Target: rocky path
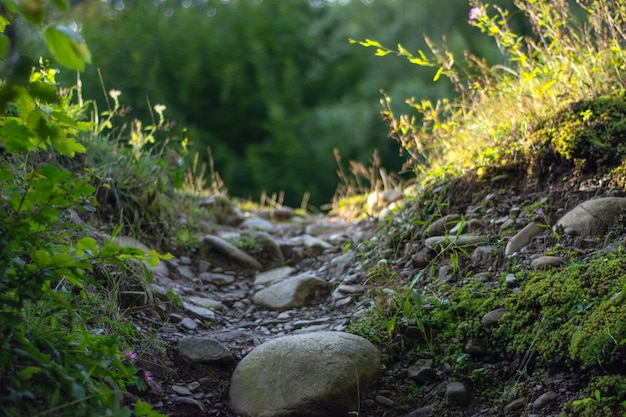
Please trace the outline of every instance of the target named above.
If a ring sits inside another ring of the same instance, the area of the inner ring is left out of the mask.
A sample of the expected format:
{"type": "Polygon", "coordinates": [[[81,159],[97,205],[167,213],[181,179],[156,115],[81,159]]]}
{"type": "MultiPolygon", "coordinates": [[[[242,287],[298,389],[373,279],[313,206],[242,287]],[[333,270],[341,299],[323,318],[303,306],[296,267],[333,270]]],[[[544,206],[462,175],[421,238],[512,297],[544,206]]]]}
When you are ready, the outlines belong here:
{"type": "MultiPolygon", "coordinates": [[[[150,400],[161,411],[172,416],[235,416],[229,400],[231,377],[236,365],[255,348],[269,341],[288,335],[325,334],[319,332],[344,332],[361,306],[370,305],[362,299],[366,289],[365,276],[355,251],[347,247],[371,238],[377,227],[374,222],[351,223],[329,218],[299,219],[289,211],[261,213],[271,219],[255,216],[242,217],[238,210],[231,206],[232,216],[213,233],[206,235],[192,256],[181,255],[163,262],[153,270],[154,278],[148,289],[157,305],[156,311],[145,310],[140,321],[146,330],[157,321],[167,321],[167,326],[158,330],[160,339],[169,347],[167,352],[148,351],[137,364],[155,377],[149,384],[150,400]],[[174,293],[182,303],[177,309],[171,304],[177,301],[174,293]]],[[[309,360],[316,361],[310,351],[310,340],[303,339],[309,360]]],[[[368,368],[378,370],[380,357],[369,361],[368,368]]],[[[142,245],[127,238],[121,244],[142,245]]],[[[131,303],[138,299],[129,296],[138,291],[127,291],[131,303]]],[[[347,357],[340,362],[350,362],[347,357]]]]}
{"type": "MultiPolygon", "coordinates": [[[[537,269],[548,268],[564,260],[543,253],[552,237],[550,228],[538,227],[537,214],[522,209],[540,201],[555,214],[550,219],[565,235],[559,244],[589,254],[606,246],[597,239],[626,206],[625,197],[599,198],[616,193],[595,187],[590,189],[577,184],[578,190],[510,188],[505,192],[491,193],[485,188],[481,194],[472,196],[464,208],[429,224],[416,226],[415,241],[405,243],[402,253],[370,253],[360,244],[380,238],[377,220],[347,222],[327,217],[300,219],[288,211],[245,216],[231,206],[218,229],[204,237],[191,254],[181,254],[156,268],[146,299],[155,299],[156,309],[143,309],[137,319],[144,331],[155,331],[168,349],[163,353],[147,347],[138,365],[156,377],[149,383],[148,400],[169,416],[222,416],[255,415],[259,408],[275,410],[262,415],[326,415],[324,407],[340,403],[341,415],[394,416],[393,384],[375,383],[362,398],[354,392],[368,384],[380,366],[367,340],[335,340],[372,302],[364,296],[368,288],[367,272],[362,264],[384,258],[392,260],[401,280],[412,276],[431,261],[442,242],[451,243],[450,237],[473,248],[457,277],[446,261],[437,264],[432,282],[465,282],[458,276],[471,274],[486,283],[515,264],[537,269]],[[254,387],[275,386],[276,380],[287,381],[277,400],[283,409],[253,400],[253,395],[272,395],[252,393],[254,387]],[[255,356],[259,346],[276,346],[274,357],[255,356]],[[317,384],[323,387],[309,395],[314,399],[291,398],[317,384]],[[257,365],[246,375],[239,365],[245,357],[257,365]],[[354,368],[358,370],[356,378],[341,379],[354,368]],[[319,411],[306,408],[317,403],[324,404],[319,411]],[[323,361],[322,373],[315,366],[323,361]],[[235,399],[228,393],[236,389],[235,399]],[[287,369],[295,363],[297,369],[287,369]]],[[[437,395],[445,395],[447,403],[462,407],[457,415],[467,415],[461,409],[468,404],[471,393],[462,383],[441,378],[446,370],[432,369],[432,363],[422,362],[385,370],[386,380],[414,378],[421,372],[439,376],[428,383],[422,404],[437,395]]],[[[560,406],[574,395],[565,380],[557,377],[549,390],[538,388],[535,398],[510,398],[509,411],[536,404],[536,416],[557,415],[560,406]]],[[[432,415],[430,406],[418,407],[406,416],[416,417],[432,415]]],[[[494,325],[503,311],[495,311],[483,318],[486,327],[494,325]]],[[[130,303],[138,303],[129,290],[130,303]]]]}

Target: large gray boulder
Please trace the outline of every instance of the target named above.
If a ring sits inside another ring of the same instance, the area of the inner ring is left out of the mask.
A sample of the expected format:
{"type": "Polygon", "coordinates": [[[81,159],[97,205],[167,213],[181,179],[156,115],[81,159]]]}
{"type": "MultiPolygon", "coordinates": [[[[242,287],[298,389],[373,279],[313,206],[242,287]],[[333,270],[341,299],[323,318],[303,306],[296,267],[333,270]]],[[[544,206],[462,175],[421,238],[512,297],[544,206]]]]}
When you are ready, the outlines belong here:
{"type": "Polygon", "coordinates": [[[232,376],[230,390],[230,406],[233,411],[247,417],[347,417],[349,413],[358,411],[359,388],[362,393],[371,382],[379,370],[380,362],[380,354],[377,348],[367,340],[359,336],[346,333],[325,331],[296,335],[285,336],[270,341],[259,346],[249,353],[237,366],[232,376]]]}
{"type": "Polygon", "coordinates": [[[604,233],[613,223],[618,215],[620,215],[626,208],[626,198],[612,197],[605,197],[603,198],[591,199],[580,204],[566,214],[558,220],[557,225],[561,226],[566,229],[571,229],[583,236],[604,233]]]}

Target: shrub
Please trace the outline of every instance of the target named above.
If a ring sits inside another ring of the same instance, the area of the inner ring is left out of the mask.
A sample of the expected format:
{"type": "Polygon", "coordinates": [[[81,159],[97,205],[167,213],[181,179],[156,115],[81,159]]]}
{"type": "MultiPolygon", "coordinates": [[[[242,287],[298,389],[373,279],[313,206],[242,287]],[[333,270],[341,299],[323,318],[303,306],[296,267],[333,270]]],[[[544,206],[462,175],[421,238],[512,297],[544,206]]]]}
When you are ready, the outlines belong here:
{"type": "MultiPolygon", "coordinates": [[[[153,263],[158,262],[158,255],[131,248],[123,248],[110,242],[98,243],[69,221],[72,211],[93,210],[95,189],[85,173],[75,174],[62,167],[62,161],[86,150],[76,137],[90,126],[73,117],[76,109],[69,105],[69,97],[60,93],[55,82],[55,73],[42,62],[37,65],[21,51],[11,30],[5,31],[19,16],[39,28],[45,17],[45,9],[40,1],[3,2],[0,18],[0,54],[5,66],[3,74],[9,74],[0,85],[0,135],[3,147],[0,159],[0,338],[0,414],[9,416],[28,415],[67,415],[70,408],[73,414],[86,416],[107,415],[126,417],[131,414],[122,397],[130,385],[145,386],[146,380],[137,375],[135,367],[123,353],[135,335],[132,328],[109,317],[94,314],[104,303],[85,289],[102,285],[94,271],[94,264],[105,263],[124,268],[126,259],[139,259],[153,263]]],[[[50,25],[43,34],[50,52],[62,64],[73,69],[80,69],[91,59],[86,46],[69,28],[50,25]]],[[[148,404],[137,401],[134,414],[158,416],[148,404]]],[[[59,0],[52,2],[64,12],[69,7],[66,1],[59,0]]]]}

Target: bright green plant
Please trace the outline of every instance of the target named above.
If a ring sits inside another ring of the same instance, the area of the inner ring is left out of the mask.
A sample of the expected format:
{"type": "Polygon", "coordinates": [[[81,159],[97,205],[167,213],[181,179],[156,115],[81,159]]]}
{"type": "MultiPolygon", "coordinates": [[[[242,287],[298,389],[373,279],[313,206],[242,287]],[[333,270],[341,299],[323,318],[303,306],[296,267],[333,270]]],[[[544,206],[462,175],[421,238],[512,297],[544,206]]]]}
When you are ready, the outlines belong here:
{"type": "MultiPolygon", "coordinates": [[[[396,49],[388,48],[373,40],[359,41],[362,46],[375,48],[378,55],[396,54],[419,66],[436,68],[435,81],[443,76],[450,80],[460,93],[459,99],[421,100],[410,99],[406,101],[420,117],[394,114],[389,96],[383,99],[383,115],[390,126],[390,136],[398,141],[413,167],[422,172],[439,167],[453,170],[462,167],[478,167],[492,163],[504,164],[537,157],[547,144],[543,141],[538,142],[539,135],[532,136],[533,127],[570,103],[609,93],[623,87],[626,51],[623,47],[625,36],[620,25],[626,15],[626,7],[619,1],[578,0],[574,6],[565,1],[514,1],[515,6],[522,12],[532,27],[535,35],[529,38],[517,34],[509,24],[510,13],[495,5],[491,6],[473,0],[468,22],[494,40],[505,57],[504,65],[488,66],[484,60],[467,53],[461,61],[450,51],[427,40],[430,51],[413,53],[400,45],[396,49]]],[[[594,119],[605,113],[601,110],[593,113],[594,119]]],[[[600,145],[602,141],[593,137],[590,142],[600,145]]],[[[585,158],[593,161],[593,154],[584,154],[585,158]]],[[[556,142],[547,146],[563,146],[556,142]]]]}
{"type": "MultiPolygon", "coordinates": [[[[90,59],[89,50],[76,34],[61,26],[50,26],[46,20],[46,2],[37,0],[2,2],[0,21],[0,56],[3,62],[0,84],[0,135],[3,151],[0,161],[0,254],[0,414],[10,416],[74,415],[128,417],[133,412],[118,399],[130,384],[144,387],[150,376],[139,377],[133,364],[125,359],[123,351],[131,342],[133,330],[122,324],[111,325],[106,318],[90,314],[92,306],[99,303],[87,289],[103,285],[96,277],[94,266],[103,263],[124,268],[126,260],[137,259],[154,264],[161,257],[154,252],[148,254],[133,248],[123,248],[109,241],[99,244],[93,237],[83,237],[77,226],[69,227],[70,209],[81,212],[95,209],[94,188],[88,175],[74,174],[63,167],[64,162],[85,151],[76,136],[90,128],[90,124],[79,121],[68,97],[61,94],[55,82],[55,74],[42,60],[37,64],[20,49],[13,26],[19,17],[31,23],[36,31],[43,28],[45,42],[53,58],[67,67],[80,70],[90,59]]],[[[136,415],[159,416],[148,404],[138,401],[135,409],[136,415]]],[[[57,0],[53,4],[61,11],[68,11],[69,1],[57,0]]]]}

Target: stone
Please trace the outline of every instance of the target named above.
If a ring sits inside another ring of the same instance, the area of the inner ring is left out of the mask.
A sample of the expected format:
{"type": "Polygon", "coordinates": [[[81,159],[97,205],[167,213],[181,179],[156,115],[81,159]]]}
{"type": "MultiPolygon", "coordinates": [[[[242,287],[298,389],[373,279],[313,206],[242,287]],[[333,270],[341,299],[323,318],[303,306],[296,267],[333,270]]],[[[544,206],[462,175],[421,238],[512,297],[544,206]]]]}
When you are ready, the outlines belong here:
{"type": "Polygon", "coordinates": [[[588,200],[575,207],[557,221],[557,225],[567,229],[571,229],[580,235],[585,236],[604,233],[613,224],[615,220],[626,208],[626,198],[614,197],[606,197],[588,200]]]}
{"type": "Polygon", "coordinates": [[[446,385],[445,398],[450,404],[463,407],[469,405],[469,393],[467,389],[463,383],[459,382],[451,382],[446,385]]]}
{"type": "Polygon", "coordinates": [[[484,243],[490,239],[486,236],[474,235],[453,235],[451,236],[434,236],[430,237],[425,240],[425,246],[432,249],[440,249],[441,246],[449,246],[455,247],[471,245],[476,245],[482,243],[484,243]]]}
{"type": "Polygon", "coordinates": [[[182,277],[189,280],[193,280],[195,277],[195,275],[191,269],[188,265],[181,265],[177,267],[177,273],[182,277]]]}
{"type": "Polygon", "coordinates": [[[366,204],[368,209],[369,214],[374,214],[379,212],[393,203],[398,201],[404,198],[404,194],[397,190],[390,189],[390,190],[379,191],[375,191],[369,194],[367,200],[366,204]]]}
{"type": "Polygon", "coordinates": [[[246,219],[241,223],[240,228],[245,229],[256,231],[274,232],[276,230],[276,226],[270,221],[259,217],[254,216],[246,219]]]}
{"type": "Polygon", "coordinates": [[[253,298],[254,303],[275,310],[284,310],[303,307],[308,300],[319,290],[325,290],[328,286],[327,282],[309,273],[303,273],[286,279],[261,290],[256,293],[253,298]]]}
{"type": "Polygon", "coordinates": [[[234,359],[233,355],[228,348],[227,348],[218,341],[212,338],[191,336],[180,339],[177,346],[179,354],[184,358],[193,362],[205,363],[218,362],[232,362],[234,359]]]}
{"type": "Polygon", "coordinates": [[[283,280],[290,276],[296,269],[292,267],[288,266],[281,267],[262,272],[257,274],[254,280],[254,285],[272,284],[283,280]]]}
{"type": "Polygon", "coordinates": [[[213,235],[207,235],[203,237],[203,242],[207,244],[210,247],[225,255],[234,261],[244,266],[257,270],[261,270],[262,266],[256,259],[244,252],[225,240],[213,235]]]}
{"type": "Polygon", "coordinates": [[[305,233],[312,236],[317,237],[324,235],[329,235],[344,232],[348,225],[342,222],[336,222],[322,221],[307,225],[305,229],[305,233]]]}
{"type": "Polygon", "coordinates": [[[364,286],[360,285],[355,285],[341,284],[337,287],[336,291],[343,293],[350,294],[355,294],[364,293],[366,289],[364,286]]]}
{"type": "Polygon", "coordinates": [[[292,218],[294,214],[294,209],[290,207],[284,206],[276,207],[265,210],[258,212],[258,215],[264,218],[274,220],[279,222],[288,220],[292,218]]]}
{"type": "Polygon", "coordinates": [[[541,395],[532,403],[532,407],[535,409],[540,409],[544,407],[549,403],[553,401],[559,397],[559,396],[560,395],[553,391],[547,391],[541,395]]]}
{"type": "Polygon", "coordinates": [[[244,220],[245,218],[240,209],[233,204],[226,196],[215,195],[202,200],[198,203],[200,207],[206,207],[210,208],[215,216],[218,223],[223,225],[236,226],[240,225],[244,220]]]}
{"type": "Polygon", "coordinates": [[[253,235],[254,245],[254,251],[256,258],[262,260],[262,263],[265,268],[270,268],[285,264],[283,254],[279,245],[270,235],[264,232],[258,232],[253,235]]]}
{"type": "Polygon", "coordinates": [[[531,222],[512,237],[507,244],[505,251],[505,256],[511,255],[517,252],[529,244],[532,238],[545,231],[547,227],[541,226],[534,222],[531,222]]]}
{"type": "Polygon", "coordinates": [[[499,308],[486,313],[481,319],[481,325],[485,327],[491,327],[496,325],[502,317],[506,311],[506,308],[499,308]]]}
{"type": "Polygon", "coordinates": [[[358,410],[359,389],[364,393],[378,372],[380,364],[380,353],[376,347],[365,339],[357,335],[338,332],[316,332],[306,334],[285,336],[274,339],[257,347],[241,360],[232,375],[230,389],[230,406],[233,411],[244,416],[285,417],[324,417],[338,415],[345,415],[358,410]]]}
{"type": "Polygon", "coordinates": [[[427,232],[427,236],[437,236],[441,235],[452,228],[461,220],[461,216],[458,214],[449,214],[435,221],[428,227],[427,232]]]}
{"type": "Polygon", "coordinates": [[[556,267],[561,265],[565,262],[561,257],[555,256],[541,256],[531,261],[531,266],[535,269],[542,270],[546,270],[552,267],[556,267]]]}
{"type": "Polygon", "coordinates": [[[180,395],[188,396],[192,396],[192,392],[186,387],[178,385],[173,385],[171,388],[173,391],[180,395]]]}
{"type": "Polygon", "coordinates": [[[219,311],[223,309],[224,305],[219,301],[212,299],[203,297],[195,296],[186,297],[186,300],[195,305],[206,309],[219,311]]]}
{"type": "Polygon", "coordinates": [[[528,399],[527,397],[523,397],[512,401],[504,407],[504,411],[505,415],[510,414],[521,409],[527,405],[528,403],[528,399]]]}
{"type": "Polygon", "coordinates": [[[407,376],[416,380],[422,383],[427,383],[432,381],[437,378],[437,374],[433,366],[435,362],[431,359],[419,359],[412,365],[408,367],[407,372],[407,376]]]}
{"type": "Polygon", "coordinates": [[[207,320],[211,321],[215,320],[216,316],[214,312],[208,309],[182,301],[183,308],[186,312],[195,316],[203,320],[207,320]]]}
{"type": "Polygon", "coordinates": [[[436,257],[436,252],[429,248],[423,248],[420,250],[411,257],[411,262],[414,267],[418,268],[422,268],[428,266],[431,261],[436,257]]]}
{"type": "Polygon", "coordinates": [[[233,275],[221,273],[211,272],[204,272],[199,275],[199,277],[203,283],[212,284],[218,286],[230,285],[235,282],[235,276],[233,275]]]}
{"type": "Polygon", "coordinates": [[[493,263],[493,259],[496,254],[496,247],[491,245],[477,247],[473,252],[471,256],[472,265],[478,269],[484,269],[493,263]]]}
{"type": "Polygon", "coordinates": [[[304,246],[309,252],[316,249],[320,249],[322,250],[327,249],[331,249],[334,247],[324,240],[320,238],[307,235],[303,235],[298,239],[300,244],[304,246]]]}
{"type": "Polygon", "coordinates": [[[408,413],[401,417],[431,417],[433,414],[433,407],[429,405],[429,406],[422,407],[408,413]]]}
{"type": "Polygon", "coordinates": [[[505,278],[505,285],[509,288],[515,288],[517,285],[518,280],[516,276],[513,274],[507,274],[505,278]]]}
{"type": "Polygon", "coordinates": [[[387,397],[383,395],[378,395],[375,397],[375,401],[379,404],[383,405],[384,406],[391,407],[394,405],[394,401],[387,397]]]}
{"type": "Polygon", "coordinates": [[[180,326],[185,328],[189,330],[195,330],[198,326],[198,324],[192,319],[188,317],[184,317],[178,324],[180,326]]]}
{"type": "Polygon", "coordinates": [[[192,398],[185,396],[176,398],[177,407],[177,411],[184,415],[198,415],[195,413],[199,412],[203,415],[206,415],[207,409],[203,403],[192,398]],[[193,414],[189,414],[181,409],[181,405],[191,406],[190,408],[195,409],[193,414]]]}
{"type": "Polygon", "coordinates": [[[346,269],[349,265],[353,264],[356,257],[356,253],[352,250],[348,250],[347,252],[340,255],[332,258],[329,263],[329,267],[334,273],[339,275],[343,274],[346,269]]]}

